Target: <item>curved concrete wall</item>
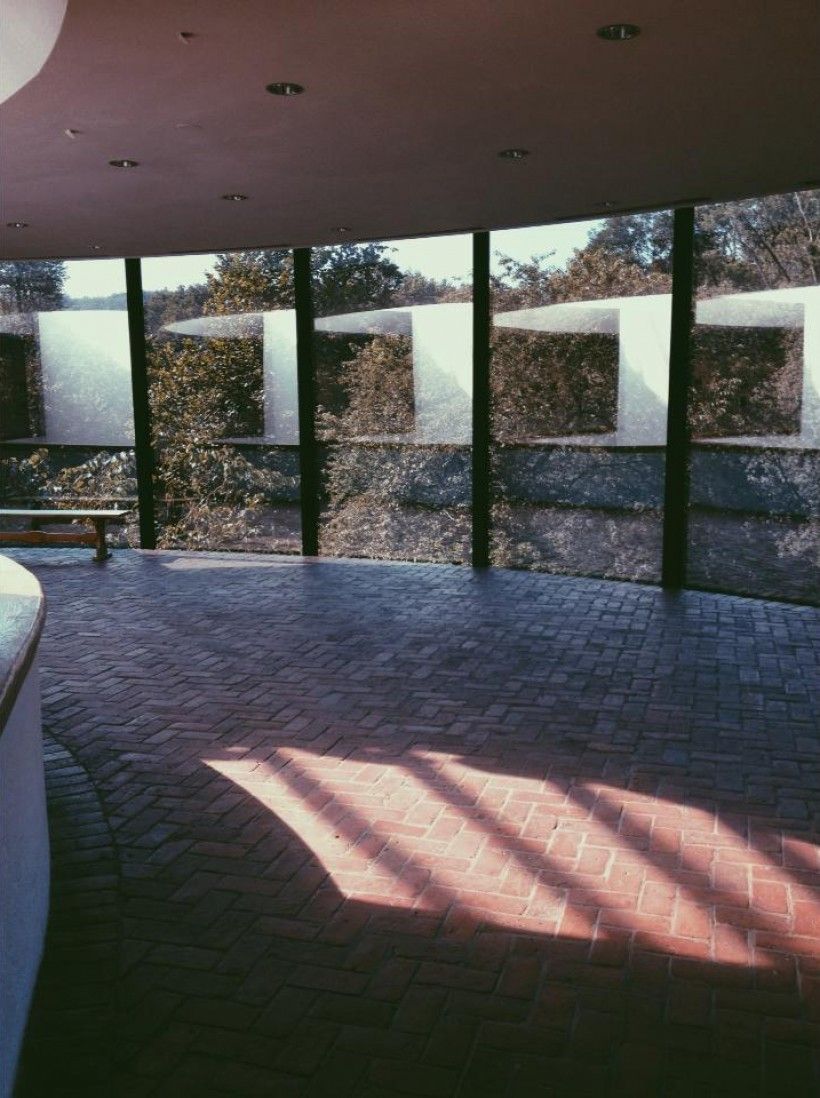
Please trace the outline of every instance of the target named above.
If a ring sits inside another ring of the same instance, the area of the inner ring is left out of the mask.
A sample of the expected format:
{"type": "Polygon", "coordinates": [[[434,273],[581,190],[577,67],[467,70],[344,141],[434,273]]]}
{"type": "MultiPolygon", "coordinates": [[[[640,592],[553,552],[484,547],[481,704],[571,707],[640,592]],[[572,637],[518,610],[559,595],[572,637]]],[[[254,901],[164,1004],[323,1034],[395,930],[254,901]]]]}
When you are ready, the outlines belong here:
{"type": "Polygon", "coordinates": [[[35,578],[7,558],[0,557],[0,1097],[7,1098],[12,1092],[15,1072],[43,948],[49,903],[49,849],[42,748],[37,648],[44,614],[43,595],[35,578]]]}

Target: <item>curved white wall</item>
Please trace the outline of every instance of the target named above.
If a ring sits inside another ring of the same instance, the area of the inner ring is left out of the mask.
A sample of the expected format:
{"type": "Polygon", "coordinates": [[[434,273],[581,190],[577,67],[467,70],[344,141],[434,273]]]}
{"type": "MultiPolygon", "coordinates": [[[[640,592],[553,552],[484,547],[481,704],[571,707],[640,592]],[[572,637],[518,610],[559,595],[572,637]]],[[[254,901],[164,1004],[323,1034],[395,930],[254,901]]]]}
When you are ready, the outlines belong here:
{"type": "Polygon", "coordinates": [[[67,0],[4,0],[0,9],[0,102],[5,101],[23,87],[39,73],[56,45],[66,13],[67,0]]]}
{"type": "Polygon", "coordinates": [[[4,558],[0,558],[0,698],[6,698],[5,721],[0,724],[0,1097],[7,1098],[12,1092],[15,1072],[42,953],[49,906],[49,848],[42,747],[39,678],[36,651],[42,617],[42,594],[34,577],[4,558]]]}

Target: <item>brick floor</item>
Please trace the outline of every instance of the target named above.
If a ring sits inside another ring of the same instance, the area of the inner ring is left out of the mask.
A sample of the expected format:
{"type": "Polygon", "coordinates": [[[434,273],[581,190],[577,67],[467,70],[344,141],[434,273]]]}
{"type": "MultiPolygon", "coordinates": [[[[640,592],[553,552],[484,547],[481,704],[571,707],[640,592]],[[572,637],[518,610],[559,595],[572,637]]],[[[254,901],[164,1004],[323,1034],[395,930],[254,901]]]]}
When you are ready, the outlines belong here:
{"type": "Polygon", "coordinates": [[[668,597],[651,587],[452,567],[122,551],[100,568],[82,551],[17,553],[45,584],[49,614],[42,650],[55,886],[49,941],[18,1088],[19,1095],[82,1095],[465,1096],[803,1096],[815,1092],[820,1025],[820,913],[817,841],[820,615],[816,610],[699,593],[668,597]]]}

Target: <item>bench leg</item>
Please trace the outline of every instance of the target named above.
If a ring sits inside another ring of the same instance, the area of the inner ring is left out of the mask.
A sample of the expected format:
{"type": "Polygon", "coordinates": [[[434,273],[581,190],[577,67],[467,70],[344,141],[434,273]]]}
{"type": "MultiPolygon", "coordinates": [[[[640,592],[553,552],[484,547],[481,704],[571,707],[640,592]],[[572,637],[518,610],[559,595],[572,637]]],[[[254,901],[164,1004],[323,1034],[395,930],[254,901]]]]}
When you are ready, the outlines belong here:
{"type": "Polygon", "coordinates": [[[96,536],[96,550],[94,558],[95,562],[105,562],[111,555],[106,546],[105,536],[106,520],[97,518],[92,520],[94,525],[96,536]]]}

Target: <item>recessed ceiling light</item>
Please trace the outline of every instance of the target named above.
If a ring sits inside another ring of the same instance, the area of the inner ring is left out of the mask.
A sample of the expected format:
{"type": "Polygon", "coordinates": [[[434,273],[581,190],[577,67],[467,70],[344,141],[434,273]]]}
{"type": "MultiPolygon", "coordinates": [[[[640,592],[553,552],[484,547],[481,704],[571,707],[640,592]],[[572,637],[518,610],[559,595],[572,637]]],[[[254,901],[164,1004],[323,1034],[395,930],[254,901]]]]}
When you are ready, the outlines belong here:
{"type": "Polygon", "coordinates": [[[125,159],[115,159],[109,161],[109,165],[118,168],[135,168],[139,162],[127,158],[125,159]]]}
{"type": "Polygon", "coordinates": [[[342,234],[349,233],[352,229],[348,226],[336,226],[333,231],[337,233],[342,234]]]}
{"type": "Polygon", "coordinates": [[[281,96],[295,96],[304,93],[305,89],[300,83],[287,82],[275,82],[267,85],[266,90],[271,94],[281,96]]]}
{"type": "Polygon", "coordinates": [[[183,44],[189,44],[191,39],[193,39],[195,36],[194,32],[184,31],[180,31],[177,33],[177,37],[183,44]]]}
{"type": "Polygon", "coordinates": [[[97,251],[101,250],[102,246],[98,244],[93,244],[91,245],[90,246],[91,250],[97,251]]]}
{"type": "Polygon", "coordinates": [[[22,229],[28,227],[28,223],[21,221],[11,221],[6,223],[7,227],[15,229],[22,229]]]}
{"type": "Polygon", "coordinates": [[[626,41],[637,37],[640,33],[640,27],[634,24],[626,23],[615,23],[599,27],[596,33],[601,38],[607,41],[626,41]]]}
{"type": "Polygon", "coordinates": [[[221,198],[226,201],[233,202],[242,202],[248,199],[248,195],[237,193],[229,193],[221,195],[221,198]]]}
{"type": "Polygon", "coordinates": [[[608,210],[616,207],[617,203],[613,201],[609,200],[605,200],[597,203],[596,204],[599,208],[608,210]]]}
{"type": "Polygon", "coordinates": [[[81,131],[75,128],[69,128],[64,129],[64,134],[71,139],[73,139],[81,133],[81,131]]]}
{"type": "Polygon", "coordinates": [[[521,148],[512,148],[499,151],[497,155],[501,158],[515,160],[522,160],[530,155],[529,150],[521,148]]]}

